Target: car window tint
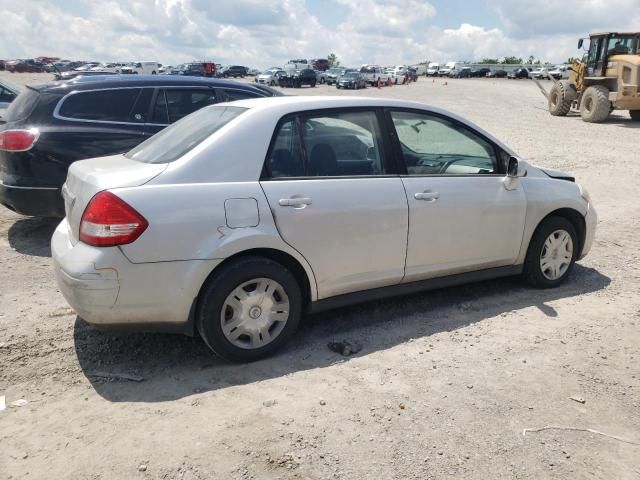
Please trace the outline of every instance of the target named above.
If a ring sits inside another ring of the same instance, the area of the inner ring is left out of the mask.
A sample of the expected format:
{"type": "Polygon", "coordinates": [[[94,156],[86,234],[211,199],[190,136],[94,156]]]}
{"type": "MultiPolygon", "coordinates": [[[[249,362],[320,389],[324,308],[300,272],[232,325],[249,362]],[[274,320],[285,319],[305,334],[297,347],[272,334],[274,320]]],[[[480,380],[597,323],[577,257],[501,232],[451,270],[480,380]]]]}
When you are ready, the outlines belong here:
{"type": "Polygon", "coordinates": [[[203,88],[205,89],[166,89],[165,92],[169,118],[169,123],[173,123],[178,120],[201,108],[216,103],[215,89],[203,88]]]}
{"type": "Polygon", "coordinates": [[[125,154],[127,158],[146,163],[169,163],[179,158],[197,146],[215,132],[223,127],[243,113],[247,109],[238,107],[220,105],[202,109],[174,124],[164,129],[125,154]]]}
{"type": "Polygon", "coordinates": [[[281,124],[275,138],[266,163],[266,175],[273,178],[304,176],[305,172],[300,145],[300,139],[295,120],[291,119],[281,124]]]}
{"type": "Polygon", "coordinates": [[[132,109],[131,114],[131,121],[135,122],[140,123],[148,121],[147,116],[148,118],[150,104],[153,93],[153,88],[145,88],[140,90],[141,91],[132,109]]]}
{"type": "Polygon", "coordinates": [[[223,89],[223,95],[226,101],[231,101],[247,99],[260,97],[263,96],[252,92],[242,90],[228,89],[223,89]]]}
{"type": "Polygon", "coordinates": [[[15,122],[24,120],[29,117],[34,110],[40,98],[40,93],[33,89],[27,87],[10,105],[4,117],[7,122],[15,122]]]}
{"type": "Polygon", "coordinates": [[[8,90],[1,87],[0,88],[0,102],[9,102],[13,101],[14,98],[15,100],[16,95],[8,90]]]}
{"type": "Polygon", "coordinates": [[[402,152],[402,156],[409,175],[433,175],[488,174],[497,173],[495,151],[492,145],[468,129],[442,118],[426,114],[394,111],[391,115],[395,128],[402,152]]]}
{"type": "Polygon", "coordinates": [[[141,89],[137,88],[133,89],[111,89],[98,91],[82,92],[71,95],[65,99],[60,109],[59,114],[63,117],[77,119],[101,121],[129,122],[134,121],[132,113],[132,110],[141,89]]]}
{"type": "Polygon", "coordinates": [[[157,95],[155,100],[153,112],[152,117],[152,123],[161,124],[169,124],[169,120],[165,92],[164,90],[160,90],[157,95]]]}
{"type": "Polygon", "coordinates": [[[306,117],[302,119],[302,127],[304,146],[307,155],[306,176],[344,176],[379,175],[385,173],[382,141],[376,114],[372,111],[361,111],[359,112],[348,112],[306,117]]]}

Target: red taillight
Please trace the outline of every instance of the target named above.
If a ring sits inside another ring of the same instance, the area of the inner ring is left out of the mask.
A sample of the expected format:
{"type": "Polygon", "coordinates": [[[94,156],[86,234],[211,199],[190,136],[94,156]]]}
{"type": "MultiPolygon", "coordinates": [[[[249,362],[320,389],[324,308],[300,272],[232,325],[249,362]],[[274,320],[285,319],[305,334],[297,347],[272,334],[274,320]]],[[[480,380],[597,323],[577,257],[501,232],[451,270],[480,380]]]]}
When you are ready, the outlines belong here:
{"type": "Polygon", "coordinates": [[[39,134],[38,129],[32,129],[28,130],[7,130],[0,132],[0,150],[9,151],[26,151],[32,148],[38,138],[39,134]]]}
{"type": "Polygon", "coordinates": [[[148,226],[146,219],[124,201],[109,191],[103,191],[98,193],[91,199],[81,218],[79,240],[87,244],[101,247],[122,245],[132,243],[145,231],[148,226]]]}

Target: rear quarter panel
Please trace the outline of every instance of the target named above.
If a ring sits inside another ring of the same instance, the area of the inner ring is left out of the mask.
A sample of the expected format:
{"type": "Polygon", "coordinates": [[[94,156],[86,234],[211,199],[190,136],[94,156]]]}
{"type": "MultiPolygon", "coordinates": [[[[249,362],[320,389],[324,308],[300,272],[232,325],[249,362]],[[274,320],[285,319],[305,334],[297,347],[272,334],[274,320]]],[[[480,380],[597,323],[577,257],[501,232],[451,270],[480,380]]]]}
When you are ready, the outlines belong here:
{"type": "Polygon", "coordinates": [[[124,254],[132,263],[139,263],[223,259],[250,249],[269,248],[285,252],[297,259],[306,272],[311,284],[312,297],[316,298],[317,292],[313,272],[305,258],[281,239],[268,204],[258,181],[169,185],[158,185],[148,184],[140,187],[116,189],[112,190],[144,216],[149,221],[149,227],[134,243],[120,247],[124,254]],[[232,228],[227,220],[226,199],[248,199],[256,200],[259,222],[257,226],[232,228]]]}

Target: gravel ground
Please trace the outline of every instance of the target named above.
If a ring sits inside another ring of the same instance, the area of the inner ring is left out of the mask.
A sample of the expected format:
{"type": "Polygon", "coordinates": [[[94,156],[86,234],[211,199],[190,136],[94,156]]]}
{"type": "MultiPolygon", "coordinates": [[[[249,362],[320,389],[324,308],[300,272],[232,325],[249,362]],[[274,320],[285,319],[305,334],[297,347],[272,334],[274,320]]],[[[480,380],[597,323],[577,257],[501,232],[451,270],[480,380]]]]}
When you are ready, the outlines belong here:
{"type": "MultiPolygon", "coordinates": [[[[11,479],[393,479],[469,478],[514,479],[573,478],[640,479],[640,218],[638,127],[625,113],[616,113],[603,125],[584,124],[579,117],[557,118],[547,114],[545,100],[532,82],[482,79],[448,80],[422,78],[414,85],[360,91],[355,94],[413,99],[440,106],[467,117],[500,138],[533,163],[572,172],[589,189],[601,219],[593,250],[561,288],[545,291],[531,290],[515,278],[459,287],[332,311],[307,318],[299,334],[280,355],[251,365],[231,365],[214,358],[199,339],[159,334],[116,335],[98,332],[78,319],[65,303],[54,282],[48,243],[56,222],[22,217],[0,207],[0,395],[6,395],[7,409],[0,413],[0,476],[11,479]],[[345,358],[327,349],[329,341],[350,339],[363,345],[362,352],[345,358]],[[592,429],[618,438],[581,430],[547,430],[523,434],[523,429],[552,425],[592,429]],[[92,377],[98,371],[142,376],[141,382],[92,377]],[[29,402],[23,406],[9,406],[20,398],[29,402]]],[[[16,81],[40,84],[50,76],[0,74],[16,81]]],[[[294,92],[318,95],[345,93],[325,86],[294,92]]]]}

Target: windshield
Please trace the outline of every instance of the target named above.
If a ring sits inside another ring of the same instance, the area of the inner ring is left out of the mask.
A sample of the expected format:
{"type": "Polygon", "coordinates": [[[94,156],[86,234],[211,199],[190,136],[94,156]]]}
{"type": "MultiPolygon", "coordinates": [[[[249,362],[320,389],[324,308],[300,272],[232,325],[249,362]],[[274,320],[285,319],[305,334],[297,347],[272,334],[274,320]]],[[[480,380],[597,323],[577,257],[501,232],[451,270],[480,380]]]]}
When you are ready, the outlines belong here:
{"type": "Polygon", "coordinates": [[[607,55],[623,54],[640,54],[640,49],[638,44],[637,35],[621,35],[612,34],[609,38],[607,49],[608,50],[607,55]]]}
{"type": "Polygon", "coordinates": [[[349,72],[344,74],[344,78],[357,78],[357,76],[358,74],[354,72],[349,72]]]}
{"type": "Polygon", "coordinates": [[[226,125],[247,110],[246,108],[227,106],[210,106],[199,110],[185,117],[147,140],[125,154],[125,157],[145,163],[168,163],[173,162],[198,145],[212,134],[226,125]]]}

